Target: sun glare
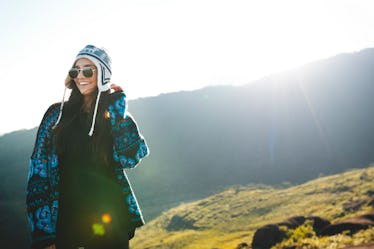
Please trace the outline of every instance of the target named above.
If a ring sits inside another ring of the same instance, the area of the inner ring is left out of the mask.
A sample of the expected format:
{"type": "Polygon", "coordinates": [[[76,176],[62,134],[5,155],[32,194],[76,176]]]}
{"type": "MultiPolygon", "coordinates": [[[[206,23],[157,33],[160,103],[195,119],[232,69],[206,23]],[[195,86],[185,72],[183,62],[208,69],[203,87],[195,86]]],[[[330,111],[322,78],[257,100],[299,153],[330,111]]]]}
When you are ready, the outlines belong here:
{"type": "Polygon", "coordinates": [[[103,214],[101,218],[103,223],[107,224],[111,222],[112,220],[112,218],[110,214],[108,213],[104,213],[106,214],[103,214]]]}
{"type": "Polygon", "coordinates": [[[98,223],[94,223],[92,226],[92,230],[94,235],[103,236],[105,233],[105,229],[103,225],[98,223]]]}

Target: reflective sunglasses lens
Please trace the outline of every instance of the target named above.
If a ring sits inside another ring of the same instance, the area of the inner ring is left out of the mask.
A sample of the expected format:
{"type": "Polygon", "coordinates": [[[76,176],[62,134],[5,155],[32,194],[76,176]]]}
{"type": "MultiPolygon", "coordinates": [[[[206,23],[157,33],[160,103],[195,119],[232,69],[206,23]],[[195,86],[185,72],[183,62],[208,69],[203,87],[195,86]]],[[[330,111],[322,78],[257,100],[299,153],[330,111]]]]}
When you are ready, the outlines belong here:
{"type": "Polygon", "coordinates": [[[76,78],[78,75],[78,69],[74,68],[73,68],[69,70],[69,76],[72,78],[76,78]]]}
{"type": "Polygon", "coordinates": [[[93,70],[89,67],[84,67],[82,70],[84,76],[87,77],[92,77],[93,75],[93,70]]]}

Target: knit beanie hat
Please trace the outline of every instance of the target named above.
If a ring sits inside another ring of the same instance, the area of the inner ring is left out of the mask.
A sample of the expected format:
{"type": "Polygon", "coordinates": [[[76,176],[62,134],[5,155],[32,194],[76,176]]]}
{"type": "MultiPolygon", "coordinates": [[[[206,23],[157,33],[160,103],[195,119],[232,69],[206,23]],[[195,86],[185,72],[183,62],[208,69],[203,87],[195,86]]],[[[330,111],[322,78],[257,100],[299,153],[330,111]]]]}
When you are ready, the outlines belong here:
{"type": "MultiPolygon", "coordinates": [[[[95,106],[91,128],[89,132],[89,136],[92,136],[94,131],[95,121],[101,92],[104,92],[110,89],[110,84],[109,84],[111,77],[111,60],[104,48],[98,48],[92,45],[88,45],[82,49],[78,54],[74,63],[81,58],[85,58],[91,60],[97,68],[97,81],[98,93],[95,106]]],[[[55,128],[61,119],[64,102],[65,97],[66,89],[67,88],[71,89],[73,87],[71,86],[72,82],[67,80],[65,83],[66,88],[65,88],[64,94],[62,102],[60,109],[60,113],[57,122],[56,120],[55,128]]]]}

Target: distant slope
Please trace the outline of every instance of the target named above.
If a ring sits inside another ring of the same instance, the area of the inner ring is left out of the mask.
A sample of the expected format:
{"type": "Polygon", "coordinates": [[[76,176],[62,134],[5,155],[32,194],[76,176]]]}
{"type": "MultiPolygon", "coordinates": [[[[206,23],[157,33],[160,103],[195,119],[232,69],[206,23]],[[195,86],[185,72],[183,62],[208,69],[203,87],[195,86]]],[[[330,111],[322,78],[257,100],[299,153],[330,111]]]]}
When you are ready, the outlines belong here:
{"type": "Polygon", "coordinates": [[[0,184],[0,211],[1,215],[0,224],[0,239],[2,247],[11,249],[14,248],[29,248],[29,232],[26,221],[26,210],[25,203],[26,183],[28,171],[28,159],[32,149],[32,145],[34,142],[36,129],[24,130],[6,134],[0,138],[0,175],[1,179],[0,184]]]}
{"type": "Polygon", "coordinates": [[[183,204],[166,212],[140,229],[132,243],[132,248],[159,248],[179,248],[183,249],[208,248],[229,248],[234,249],[239,243],[244,242],[251,244],[253,234],[255,230],[264,225],[281,221],[295,215],[310,216],[319,216],[334,221],[361,214],[374,210],[368,203],[374,199],[372,195],[374,178],[374,166],[366,169],[355,170],[314,180],[304,184],[284,189],[267,186],[239,186],[230,188],[225,191],[195,202],[183,204]],[[355,210],[350,210],[346,208],[349,204],[359,201],[364,203],[355,210]]]}
{"type": "MultiPolygon", "coordinates": [[[[373,110],[374,74],[374,49],[368,49],[356,53],[340,55],[282,73],[269,76],[245,86],[239,87],[222,86],[210,87],[196,91],[167,94],[152,98],[141,99],[130,103],[130,110],[138,121],[151,149],[151,156],[135,171],[130,172],[130,176],[138,193],[141,203],[149,207],[158,206],[164,208],[167,204],[200,198],[228,185],[252,183],[279,184],[286,181],[300,183],[317,177],[321,174],[330,174],[337,173],[349,168],[364,167],[374,161],[374,114],[373,110]]],[[[151,219],[158,212],[153,209],[149,214],[151,219]]]]}

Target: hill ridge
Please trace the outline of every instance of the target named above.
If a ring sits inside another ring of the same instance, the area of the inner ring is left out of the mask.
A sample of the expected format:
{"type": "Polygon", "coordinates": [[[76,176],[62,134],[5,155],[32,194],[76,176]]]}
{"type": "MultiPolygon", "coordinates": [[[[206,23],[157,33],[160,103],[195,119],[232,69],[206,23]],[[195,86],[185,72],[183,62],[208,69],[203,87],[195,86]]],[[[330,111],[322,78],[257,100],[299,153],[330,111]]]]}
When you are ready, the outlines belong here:
{"type": "Polygon", "coordinates": [[[254,186],[235,186],[206,198],[183,204],[167,211],[141,228],[133,243],[135,248],[231,248],[243,241],[249,244],[255,230],[264,225],[279,222],[293,216],[319,216],[335,222],[344,219],[372,211],[374,207],[368,204],[374,200],[374,196],[370,194],[373,190],[374,172],[374,165],[370,165],[368,168],[348,171],[340,174],[326,176],[295,186],[284,188],[263,185],[258,188],[254,186]],[[212,247],[206,247],[205,243],[212,244],[212,247]],[[360,203],[355,207],[351,204],[360,203]]]}

